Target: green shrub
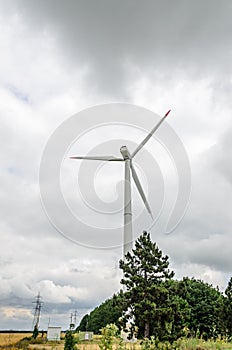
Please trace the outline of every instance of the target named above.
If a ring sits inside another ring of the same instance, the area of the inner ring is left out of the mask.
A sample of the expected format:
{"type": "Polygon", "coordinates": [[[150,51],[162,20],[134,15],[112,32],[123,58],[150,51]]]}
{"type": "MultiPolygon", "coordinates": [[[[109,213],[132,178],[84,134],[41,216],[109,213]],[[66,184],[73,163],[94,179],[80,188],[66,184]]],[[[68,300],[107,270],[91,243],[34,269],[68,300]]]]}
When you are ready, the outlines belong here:
{"type": "Polygon", "coordinates": [[[75,344],[76,344],[76,342],[74,338],[73,332],[71,331],[67,331],[65,335],[65,341],[64,350],[77,350],[77,348],[75,344]]]}
{"type": "Polygon", "coordinates": [[[102,335],[101,339],[100,340],[99,346],[101,350],[111,350],[113,349],[113,345],[115,345],[117,350],[124,350],[125,348],[125,346],[123,340],[119,334],[119,328],[114,324],[109,324],[100,330],[102,335]]]}

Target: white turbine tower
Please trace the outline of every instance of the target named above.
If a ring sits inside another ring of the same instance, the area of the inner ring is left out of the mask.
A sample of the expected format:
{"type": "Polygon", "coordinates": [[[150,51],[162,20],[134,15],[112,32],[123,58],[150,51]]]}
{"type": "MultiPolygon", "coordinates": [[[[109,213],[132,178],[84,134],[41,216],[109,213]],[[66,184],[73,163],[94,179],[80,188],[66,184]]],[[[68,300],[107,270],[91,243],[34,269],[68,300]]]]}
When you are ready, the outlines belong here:
{"type": "Polygon", "coordinates": [[[112,156],[78,156],[70,157],[70,159],[84,160],[111,161],[124,161],[125,165],[124,195],[124,226],[123,249],[123,257],[132,249],[132,243],[133,239],[132,232],[132,219],[131,196],[131,175],[141,196],[141,197],[148,212],[153,219],[151,210],[140,182],[132,162],[133,158],[148,141],[166,118],[170,112],[170,109],[139,145],[131,155],[126,145],[119,148],[123,158],[119,158],[112,156]]]}

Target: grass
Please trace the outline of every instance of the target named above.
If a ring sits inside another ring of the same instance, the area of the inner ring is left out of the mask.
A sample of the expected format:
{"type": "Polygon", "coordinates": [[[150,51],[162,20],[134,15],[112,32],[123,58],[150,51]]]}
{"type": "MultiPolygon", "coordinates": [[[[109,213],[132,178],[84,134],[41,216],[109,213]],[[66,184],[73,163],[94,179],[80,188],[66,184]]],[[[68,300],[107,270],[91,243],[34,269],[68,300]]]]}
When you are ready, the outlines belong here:
{"type": "Polygon", "coordinates": [[[0,333],[0,346],[5,346],[7,350],[7,346],[14,344],[20,340],[26,337],[29,337],[33,334],[27,333],[0,333]]]}
{"type": "Polygon", "coordinates": [[[176,345],[178,350],[232,350],[232,343],[230,342],[226,342],[225,340],[221,339],[211,340],[205,341],[200,339],[196,339],[186,338],[187,339],[182,339],[175,342],[176,345]]]}
{"type": "MultiPolygon", "coordinates": [[[[203,341],[205,340],[190,338],[186,338],[184,339],[180,339],[172,344],[167,342],[159,343],[157,347],[151,347],[150,350],[232,350],[232,343],[224,341],[219,339],[215,341],[213,340],[203,341]]],[[[99,346],[93,339],[93,343],[85,343],[77,344],[78,350],[100,350],[99,346]]],[[[127,343],[124,349],[127,350],[142,350],[143,348],[139,341],[136,343],[127,343]]],[[[116,350],[116,345],[112,348],[116,350]]]]}
{"type": "MultiPolygon", "coordinates": [[[[156,347],[152,346],[149,350],[232,350],[232,343],[224,341],[223,339],[219,339],[215,341],[211,340],[206,341],[199,339],[184,338],[186,339],[180,339],[172,344],[168,343],[159,343],[156,347]]],[[[64,350],[64,340],[57,342],[49,342],[37,344],[30,344],[28,347],[28,342],[19,342],[22,344],[16,347],[16,343],[26,337],[27,338],[33,334],[25,333],[0,333],[0,349],[8,350],[6,349],[15,350],[20,350],[24,349],[29,350],[64,350]]],[[[78,350],[100,350],[98,343],[99,343],[99,336],[96,336],[93,341],[88,342],[88,341],[77,344],[78,350]]],[[[138,341],[137,343],[127,343],[123,350],[143,350],[143,348],[138,341]]],[[[113,346],[113,350],[117,350],[116,345],[113,346]]],[[[43,339],[39,339],[40,342],[43,339]]]]}

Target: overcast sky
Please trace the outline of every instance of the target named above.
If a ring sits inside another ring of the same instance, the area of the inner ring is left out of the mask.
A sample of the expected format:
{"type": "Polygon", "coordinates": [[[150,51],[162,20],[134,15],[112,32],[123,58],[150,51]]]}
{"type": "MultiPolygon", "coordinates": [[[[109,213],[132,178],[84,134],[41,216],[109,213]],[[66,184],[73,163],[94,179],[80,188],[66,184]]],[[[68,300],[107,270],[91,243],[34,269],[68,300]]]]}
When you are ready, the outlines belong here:
{"type": "MultiPolygon", "coordinates": [[[[180,224],[170,235],[166,234],[162,221],[167,222],[167,210],[163,212],[161,223],[153,226],[151,230],[152,238],[169,258],[177,278],[184,276],[195,276],[224,290],[231,275],[232,179],[232,123],[231,116],[232,94],[232,40],[232,1],[198,0],[106,1],[14,0],[8,1],[0,0],[0,119],[1,159],[0,226],[1,241],[0,270],[0,329],[31,329],[33,317],[33,301],[39,290],[44,302],[40,325],[45,330],[48,323],[68,328],[70,313],[78,310],[77,324],[84,314],[120,289],[118,262],[122,255],[121,236],[112,239],[112,249],[99,249],[107,239],[107,225],[115,225],[121,233],[122,215],[101,215],[86,205],[83,191],[91,187],[91,168],[87,169],[86,184],[79,188],[83,196],[78,192],[76,178],[78,171],[85,172],[76,164],[64,161],[61,171],[63,194],[73,211],[78,213],[84,223],[73,242],[60,234],[51,223],[42,207],[38,180],[41,158],[46,144],[55,130],[73,115],[95,105],[117,102],[141,106],[161,116],[171,107],[172,111],[167,122],[184,145],[192,171],[192,192],[187,212],[180,224]],[[93,227],[104,228],[104,236],[93,236],[93,227]]],[[[124,126],[111,126],[119,121],[112,114],[109,118],[109,128],[89,131],[72,146],[71,152],[86,154],[95,148],[99,152],[105,149],[111,153],[128,138],[128,144],[132,149],[146,135],[141,131],[124,126]]],[[[162,170],[171,168],[168,158],[161,158],[161,146],[153,140],[146,147],[144,157],[137,158],[137,168],[145,188],[150,182],[149,197],[154,211],[158,216],[157,192],[162,203],[162,170]],[[160,173],[155,167],[160,160],[160,173]]],[[[97,168],[94,187],[102,205],[122,202],[122,165],[111,165],[97,168]]],[[[140,217],[134,224],[134,236],[138,235],[149,226],[149,217],[145,211],[134,188],[134,215],[140,217]]],[[[163,185],[169,189],[166,196],[170,202],[175,201],[178,185],[173,168],[163,185]]],[[[80,124],[84,127],[85,115],[80,114],[80,124]]],[[[71,225],[69,221],[66,236],[71,225]]]]}

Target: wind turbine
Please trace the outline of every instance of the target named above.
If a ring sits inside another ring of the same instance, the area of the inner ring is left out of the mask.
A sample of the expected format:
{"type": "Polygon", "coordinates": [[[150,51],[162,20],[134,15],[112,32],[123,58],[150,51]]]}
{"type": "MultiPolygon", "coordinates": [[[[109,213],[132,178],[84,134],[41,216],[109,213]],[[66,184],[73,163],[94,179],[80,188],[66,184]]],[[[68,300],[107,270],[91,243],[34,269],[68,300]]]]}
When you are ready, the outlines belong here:
{"type": "Polygon", "coordinates": [[[148,141],[163,122],[171,111],[170,109],[160,120],[156,125],[151,131],[138,146],[132,154],[128,150],[127,146],[122,146],[120,149],[123,158],[119,158],[112,156],[78,156],[70,157],[70,159],[84,160],[107,161],[119,161],[124,162],[125,166],[124,189],[124,226],[123,249],[123,257],[132,249],[132,239],[133,241],[132,232],[132,216],[131,193],[131,174],[139,193],[149,214],[150,214],[153,220],[152,212],[140,182],[137,174],[133,165],[133,159],[134,157],[148,141]]]}

